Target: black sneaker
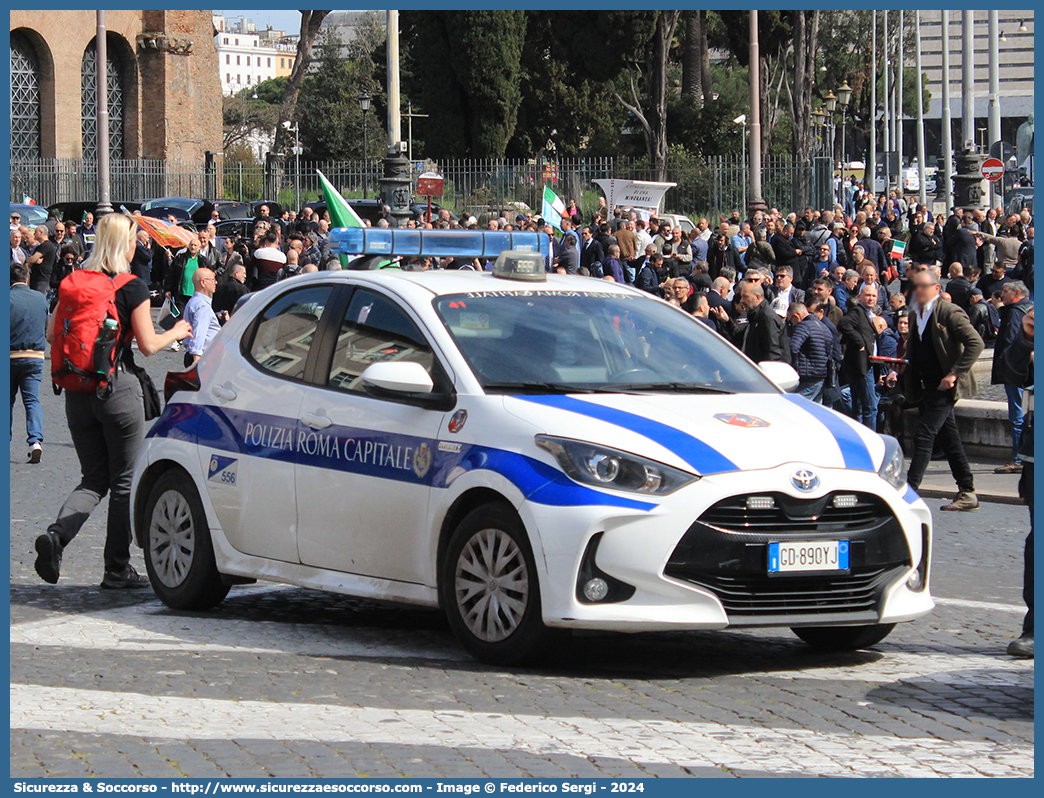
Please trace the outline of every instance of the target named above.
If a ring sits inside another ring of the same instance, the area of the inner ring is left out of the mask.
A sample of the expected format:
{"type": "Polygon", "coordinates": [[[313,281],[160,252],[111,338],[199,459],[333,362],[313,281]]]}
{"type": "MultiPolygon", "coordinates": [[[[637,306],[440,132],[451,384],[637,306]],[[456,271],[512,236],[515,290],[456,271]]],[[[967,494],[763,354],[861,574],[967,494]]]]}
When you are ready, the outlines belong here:
{"type": "Polygon", "coordinates": [[[35,542],[35,548],[37,556],[34,566],[37,573],[45,582],[56,585],[59,579],[63,548],[57,533],[49,532],[38,536],[35,542]]]}
{"type": "Polygon", "coordinates": [[[150,583],[148,577],[140,574],[129,563],[124,570],[119,572],[113,572],[109,571],[105,572],[100,588],[104,589],[137,589],[149,587],[150,583]]]}

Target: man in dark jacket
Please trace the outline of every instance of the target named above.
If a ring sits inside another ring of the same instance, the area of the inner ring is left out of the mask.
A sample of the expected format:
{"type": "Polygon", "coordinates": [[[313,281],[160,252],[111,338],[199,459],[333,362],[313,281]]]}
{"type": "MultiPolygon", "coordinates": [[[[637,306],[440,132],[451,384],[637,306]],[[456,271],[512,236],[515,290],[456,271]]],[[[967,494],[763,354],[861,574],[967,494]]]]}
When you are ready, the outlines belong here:
{"type": "Polygon", "coordinates": [[[954,239],[954,249],[951,261],[956,261],[967,267],[977,264],[977,240],[971,228],[976,224],[966,214],[964,222],[956,232],[954,239]]]}
{"type": "Polygon", "coordinates": [[[951,214],[947,219],[943,228],[941,236],[942,240],[942,259],[944,263],[951,263],[955,258],[957,234],[961,227],[963,219],[963,209],[959,207],[954,207],[951,214]]]}
{"type": "Polygon", "coordinates": [[[1006,273],[1004,266],[999,262],[995,261],[990,272],[984,275],[977,281],[977,285],[982,291],[985,298],[989,301],[994,293],[1002,290],[1004,286],[1011,282],[1011,279],[1006,273]]]}
{"type": "Polygon", "coordinates": [[[934,224],[928,222],[919,229],[912,232],[907,253],[912,262],[933,265],[940,259],[941,242],[935,232],[934,224]]]}
{"type": "Polygon", "coordinates": [[[594,238],[595,231],[593,227],[585,227],[582,231],[582,238],[580,246],[580,259],[579,266],[586,269],[589,276],[602,277],[602,261],[606,258],[602,245],[594,238]]]}
{"type": "Polygon", "coordinates": [[[950,265],[948,273],[949,279],[946,285],[946,292],[950,294],[951,301],[963,310],[968,313],[973,285],[965,275],[964,266],[959,262],[955,262],[950,265]]]}
{"type": "Polygon", "coordinates": [[[1024,466],[1019,484],[1019,495],[1027,503],[1030,516],[1030,530],[1024,546],[1024,576],[1023,597],[1027,607],[1020,638],[1011,642],[1006,650],[1009,655],[1021,658],[1034,658],[1034,635],[1033,622],[1034,592],[1033,569],[1034,552],[1033,545],[1034,489],[1033,407],[1033,356],[1034,312],[1031,307],[1023,316],[1021,333],[1011,342],[1004,355],[1006,368],[1011,375],[1019,380],[1020,386],[1024,388],[1025,404],[1025,415],[1020,453],[1024,466]]]}
{"type": "Polygon", "coordinates": [[[835,343],[833,334],[824,323],[814,314],[809,312],[805,304],[799,302],[791,305],[788,312],[788,322],[794,326],[790,341],[792,363],[800,378],[796,393],[816,403],[822,403],[822,394],[835,343]]]}
{"type": "Polygon", "coordinates": [[[793,274],[795,261],[802,251],[794,242],[794,226],[788,222],[783,227],[781,231],[775,235],[770,242],[775,256],[776,268],[785,266],[790,267],[793,274]]]}
{"type": "Polygon", "coordinates": [[[979,508],[974,490],[974,477],[960,437],[953,410],[955,404],[965,390],[962,379],[967,379],[984,346],[965,313],[955,305],[942,299],[938,277],[929,269],[918,272],[913,279],[913,300],[907,356],[909,363],[905,372],[905,392],[908,402],[921,405],[921,417],[917,427],[915,448],[908,475],[908,483],[915,491],[919,488],[938,438],[946,455],[958,488],[956,500],[940,509],[947,511],[967,511],[979,508]]]}
{"type": "Polygon", "coordinates": [[[742,350],[755,363],[767,361],[790,362],[790,349],[785,344],[785,320],[772,310],[765,298],[764,290],[761,285],[745,281],[740,282],[737,290],[736,309],[746,313],[748,323],[743,337],[742,350]]]}
{"type": "Polygon", "coordinates": [[[862,285],[856,302],[851,302],[838,328],[844,347],[844,356],[842,368],[851,390],[853,411],[856,419],[872,430],[876,430],[878,407],[878,400],[874,370],[870,358],[876,355],[876,331],[873,325],[878,298],[876,285],[871,283],[862,285]]]}
{"type": "Polygon", "coordinates": [[[610,244],[608,252],[608,256],[602,266],[603,276],[611,276],[617,283],[625,283],[626,281],[623,265],[620,258],[621,253],[619,244],[610,244]]]}
{"type": "Polygon", "coordinates": [[[1010,461],[994,470],[996,474],[1022,473],[1022,466],[1019,455],[1023,418],[1021,379],[1011,373],[1006,365],[1005,354],[1012,342],[1022,335],[1022,319],[1033,306],[1024,283],[1014,280],[1004,286],[1001,294],[1000,323],[996,341],[991,373],[991,384],[1004,386],[1007,402],[1008,416],[1012,445],[1010,461]]]}
{"type": "Polygon", "coordinates": [[[133,274],[143,280],[146,285],[151,285],[152,279],[151,273],[152,269],[151,265],[152,261],[151,239],[148,233],[143,230],[139,230],[137,234],[136,246],[130,269],[133,274]]]}

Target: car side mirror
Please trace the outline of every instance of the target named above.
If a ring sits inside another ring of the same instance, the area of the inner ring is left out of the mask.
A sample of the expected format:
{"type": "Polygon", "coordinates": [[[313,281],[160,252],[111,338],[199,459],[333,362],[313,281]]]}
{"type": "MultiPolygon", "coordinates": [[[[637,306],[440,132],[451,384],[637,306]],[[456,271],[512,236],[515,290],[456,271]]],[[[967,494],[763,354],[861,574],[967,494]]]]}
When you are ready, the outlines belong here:
{"type": "Polygon", "coordinates": [[[758,365],[764,375],[776,385],[781,390],[785,392],[791,392],[797,387],[800,381],[798,373],[788,364],[782,362],[768,361],[762,361],[758,365]]]}
{"type": "Polygon", "coordinates": [[[373,363],[361,375],[362,386],[371,394],[377,396],[392,394],[398,396],[431,394],[434,388],[434,384],[426,369],[420,363],[403,361],[373,363]]]}

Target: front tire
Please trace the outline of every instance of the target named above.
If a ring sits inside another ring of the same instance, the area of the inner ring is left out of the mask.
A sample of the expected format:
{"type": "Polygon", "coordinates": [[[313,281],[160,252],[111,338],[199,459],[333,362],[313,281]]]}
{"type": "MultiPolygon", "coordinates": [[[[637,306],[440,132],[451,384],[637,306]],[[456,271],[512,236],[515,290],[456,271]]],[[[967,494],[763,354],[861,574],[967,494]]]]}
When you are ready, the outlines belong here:
{"type": "Polygon", "coordinates": [[[224,583],[217,568],[204,508],[192,479],[182,471],[174,469],[163,474],[152,489],[146,505],[144,519],[146,526],[144,553],[146,569],[155,593],[169,607],[181,610],[208,610],[219,604],[229,592],[230,586],[224,583]]]}
{"type": "Polygon", "coordinates": [[[801,627],[792,629],[795,635],[812,647],[824,651],[848,651],[869,648],[884,640],[897,625],[893,623],[864,626],[838,627],[801,627]]]}
{"type": "Polygon", "coordinates": [[[532,660],[542,649],[550,633],[542,622],[539,584],[532,550],[523,526],[513,509],[504,505],[492,504],[476,508],[464,518],[452,535],[443,557],[439,582],[440,600],[454,634],[468,652],[478,660],[497,665],[510,665],[532,660]]]}

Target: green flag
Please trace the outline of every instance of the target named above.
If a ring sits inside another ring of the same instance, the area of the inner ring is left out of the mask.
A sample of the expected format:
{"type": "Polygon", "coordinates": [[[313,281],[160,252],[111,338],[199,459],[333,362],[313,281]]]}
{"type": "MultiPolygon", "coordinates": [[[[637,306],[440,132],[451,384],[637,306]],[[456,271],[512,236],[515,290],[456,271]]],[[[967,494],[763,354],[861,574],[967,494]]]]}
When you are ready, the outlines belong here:
{"type": "MultiPolygon", "coordinates": [[[[320,170],[316,170],[321,182],[331,222],[331,227],[350,227],[361,228],[366,227],[361,219],[337,190],[320,170]]],[[[340,254],[339,258],[342,270],[348,268],[349,258],[347,254],[340,254]]]]}
{"type": "Polygon", "coordinates": [[[352,227],[361,228],[365,226],[360,218],[343,197],[329,181],[321,171],[317,170],[322,185],[324,196],[333,227],[352,227]]]}

